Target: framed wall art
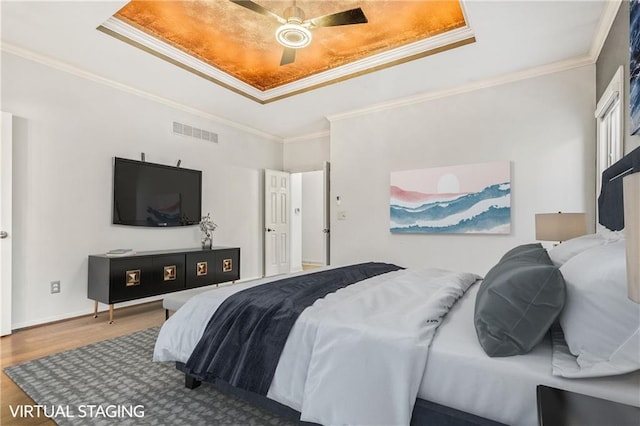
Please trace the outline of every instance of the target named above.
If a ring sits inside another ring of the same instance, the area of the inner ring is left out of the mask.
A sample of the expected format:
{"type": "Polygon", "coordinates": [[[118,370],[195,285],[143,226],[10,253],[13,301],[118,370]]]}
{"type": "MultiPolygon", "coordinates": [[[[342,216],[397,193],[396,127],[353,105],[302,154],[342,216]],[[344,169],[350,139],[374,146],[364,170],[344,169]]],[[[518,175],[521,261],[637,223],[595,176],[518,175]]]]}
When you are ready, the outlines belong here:
{"type": "Polygon", "coordinates": [[[395,233],[452,233],[509,234],[511,230],[511,200],[510,161],[492,162],[391,172],[390,181],[390,232],[395,233]]]}

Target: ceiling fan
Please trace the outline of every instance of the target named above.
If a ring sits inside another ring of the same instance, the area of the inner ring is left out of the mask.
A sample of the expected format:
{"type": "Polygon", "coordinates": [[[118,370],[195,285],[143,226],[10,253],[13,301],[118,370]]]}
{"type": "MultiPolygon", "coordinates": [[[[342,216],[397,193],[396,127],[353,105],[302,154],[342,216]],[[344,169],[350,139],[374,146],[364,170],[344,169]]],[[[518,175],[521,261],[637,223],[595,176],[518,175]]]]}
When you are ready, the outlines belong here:
{"type": "Polygon", "coordinates": [[[312,36],[310,30],[317,27],[325,27],[356,24],[367,23],[368,21],[361,8],[357,8],[345,11],[305,20],[305,15],[302,9],[297,7],[294,0],[293,5],[284,10],[282,17],[277,14],[250,0],[229,0],[232,2],[253,11],[272,18],[278,21],[281,25],[276,31],[275,35],[277,40],[284,48],[280,64],[281,66],[294,62],[296,49],[303,48],[310,44],[312,36]]]}

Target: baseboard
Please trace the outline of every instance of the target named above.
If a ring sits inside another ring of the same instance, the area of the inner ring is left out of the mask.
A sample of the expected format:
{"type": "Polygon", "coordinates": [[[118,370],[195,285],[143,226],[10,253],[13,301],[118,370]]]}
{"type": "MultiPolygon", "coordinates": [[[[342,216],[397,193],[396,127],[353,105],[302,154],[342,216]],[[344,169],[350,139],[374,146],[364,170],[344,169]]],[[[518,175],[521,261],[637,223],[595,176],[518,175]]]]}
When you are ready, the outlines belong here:
{"type": "MultiPolygon", "coordinates": [[[[72,312],[43,318],[39,319],[12,324],[12,332],[27,328],[48,324],[80,317],[87,315],[93,315],[93,301],[87,298],[88,308],[81,310],[72,312]]],[[[161,300],[167,295],[165,294],[114,304],[115,309],[123,308],[152,302],[161,300]]],[[[98,311],[101,312],[108,312],[108,305],[99,302],[98,311]]],[[[263,278],[259,276],[257,277],[243,279],[236,281],[236,284],[263,278]]],[[[225,285],[234,285],[230,282],[228,283],[221,283],[220,286],[225,285]]]]}
{"type": "MultiPolygon", "coordinates": [[[[91,307],[87,309],[64,314],[57,315],[35,320],[14,324],[12,324],[12,332],[27,328],[68,320],[84,316],[93,315],[94,311],[93,306],[93,301],[87,299],[91,307]]],[[[164,294],[147,298],[124,302],[119,303],[115,305],[115,310],[122,308],[137,305],[149,303],[156,301],[162,300],[164,294]]],[[[108,312],[108,305],[99,303],[98,312],[108,312]]]]}

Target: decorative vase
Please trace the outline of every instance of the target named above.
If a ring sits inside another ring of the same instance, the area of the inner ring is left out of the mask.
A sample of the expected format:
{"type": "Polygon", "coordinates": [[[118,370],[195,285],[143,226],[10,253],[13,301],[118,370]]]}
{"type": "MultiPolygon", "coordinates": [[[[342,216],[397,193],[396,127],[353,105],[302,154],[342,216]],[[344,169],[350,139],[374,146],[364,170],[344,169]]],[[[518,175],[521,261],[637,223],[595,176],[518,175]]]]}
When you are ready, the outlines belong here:
{"type": "Polygon", "coordinates": [[[207,213],[207,215],[201,218],[200,224],[200,230],[204,233],[201,239],[201,243],[202,249],[212,249],[212,240],[213,232],[218,227],[211,219],[210,213],[207,213]]]}

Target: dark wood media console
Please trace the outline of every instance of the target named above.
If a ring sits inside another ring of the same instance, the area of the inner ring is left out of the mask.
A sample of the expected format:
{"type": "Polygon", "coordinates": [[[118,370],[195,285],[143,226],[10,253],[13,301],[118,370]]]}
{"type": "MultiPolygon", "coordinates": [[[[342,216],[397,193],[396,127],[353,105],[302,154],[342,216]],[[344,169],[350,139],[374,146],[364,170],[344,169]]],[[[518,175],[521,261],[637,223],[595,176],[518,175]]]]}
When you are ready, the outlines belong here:
{"type": "Polygon", "coordinates": [[[104,255],[90,255],[88,261],[88,298],[94,300],[94,317],[97,317],[98,301],[109,305],[109,323],[113,323],[113,308],[115,303],[128,301],[208,285],[235,281],[240,278],[240,248],[214,247],[210,249],[189,249],[140,252],[134,255],[115,257],[104,255]]]}

